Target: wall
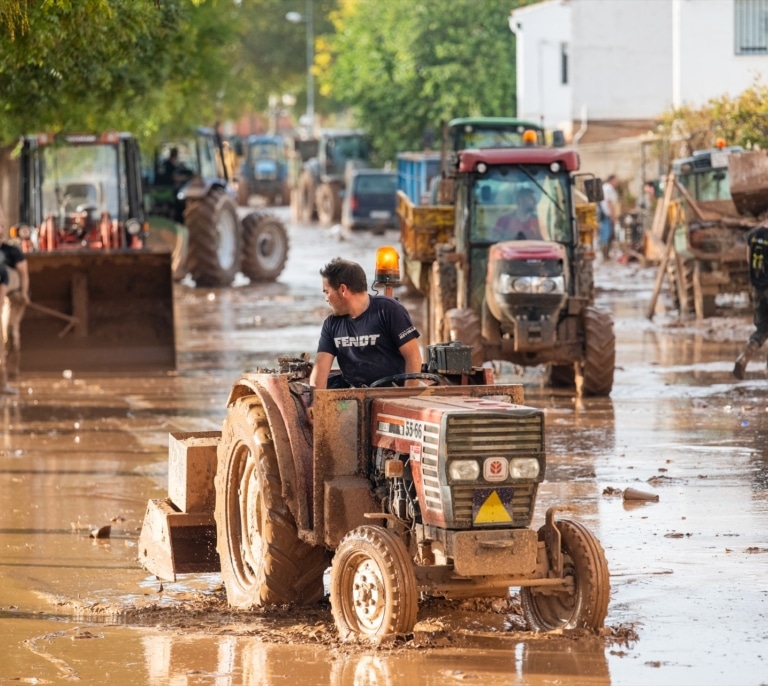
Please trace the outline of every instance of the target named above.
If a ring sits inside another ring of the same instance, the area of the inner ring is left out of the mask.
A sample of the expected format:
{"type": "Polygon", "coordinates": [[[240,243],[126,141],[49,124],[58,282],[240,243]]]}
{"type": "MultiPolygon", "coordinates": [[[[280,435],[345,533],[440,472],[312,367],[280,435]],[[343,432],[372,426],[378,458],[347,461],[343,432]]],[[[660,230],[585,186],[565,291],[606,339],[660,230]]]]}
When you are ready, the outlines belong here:
{"type": "Polygon", "coordinates": [[[605,120],[652,118],[671,104],[671,57],[672,53],[671,26],[671,8],[668,0],[572,0],[572,27],[573,117],[578,118],[583,107],[587,108],[590,119],[605,120]]]}
{"type": "Polygon", "coordinates": [[[734,42],[734,0],[672,0],[675,25],[674,57],[678,70],[675,76],[673,95],[675,105],[680,106],[685,104],[700,105],[712,98],[723,95],[736,96],[751,86],[757,76],[764,84],[768,79],[768,55],[736,55],[734,42]]]}
{"type": "MultiPolygon", "coordinates": [[[[684,104],[699,106],[723,94],[735,96],[753,84],[757,77],[768,82],[768,55],[738,56],[734,54],[734,0],[545,0],[511,12],[510,27],[516,35],[517,46],[518,112],[534,120],[544,119],[547,125],[560,125],[568,119],[576,130],[584,112],[590,122],[598,121],[651,120],[672,107],[684,104]],[[560,84],[560,42],[569,42],[569,85],[560,84]]],[[[615,125],[615,138],[628,134],[615,125]]]]}
{"type": "Polygon", "coordinates": [[[510,18],[510,29],[515,34],[517,67],[517,117],[527,120],[542,123],[549,128],[562,128],[569,136],[571,124],[571,85],[561,83],[561,45],[570,43],[570,4],[563,0],[551,0],[512,12],[510,18]]]}

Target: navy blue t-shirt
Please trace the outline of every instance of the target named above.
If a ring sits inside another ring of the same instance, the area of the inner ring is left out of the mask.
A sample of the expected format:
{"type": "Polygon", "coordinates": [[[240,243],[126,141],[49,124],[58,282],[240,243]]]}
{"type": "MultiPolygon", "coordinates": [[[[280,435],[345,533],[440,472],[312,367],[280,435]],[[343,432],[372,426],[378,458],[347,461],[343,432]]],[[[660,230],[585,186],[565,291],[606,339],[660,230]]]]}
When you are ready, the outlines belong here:
{"type": "Polygon", "coordinates": [[[405,372],[405,361],[399,350],[402,345],[420,335],[414,325],[406,308],[396,300],[383,296],[371,296],[369,307],[358,317],[329,315],[323,323],[317,352],[325,352],[335,356],[345,381],[354,387],[366,386],[384,377],[405,372]]]}

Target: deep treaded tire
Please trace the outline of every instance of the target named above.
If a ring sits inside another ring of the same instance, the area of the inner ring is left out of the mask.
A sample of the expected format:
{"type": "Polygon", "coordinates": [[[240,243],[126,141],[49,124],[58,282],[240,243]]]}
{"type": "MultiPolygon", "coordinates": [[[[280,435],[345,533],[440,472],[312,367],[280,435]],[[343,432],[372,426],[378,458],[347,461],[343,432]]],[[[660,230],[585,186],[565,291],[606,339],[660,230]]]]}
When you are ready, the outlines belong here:
{"type": "Polygon", "coordinates": [[[285,266],[289,249],[289,242],[288,235],[285,225],[275,215],[262,212],[253,212],[242,218],[243,234],[243,246],[241,271],[252,281],[258,282],[275,281],[282,272],[285,266]]]}
{"type": "Polygon", "coordinates": [[[188,271],[198,287],[225,287],[231,284],[240,267],[240,223],[238,218],[236,201],[223,189],[215,187],[206,197],[199,201],[189,201],[184,211],[184,223],[189,232],[188,262],[188,271]]]}
{"type": "Polygon", "coordinates": [[[600,396],[607,396],[611,393],[614,379],[615,359],[615,337],[612,318],[609,313],[594,307],[587,307],[584,316],[586,352],[581,372],[583,379],[581,391],[583,395],[600,396]]]}
{"type": "Polygon", "coordinates": [[[215,517],[217,532],[217,548],[221,564],[221,573],[229,604],[238,608],[291,603],[314,603],[324,596],[323,575],[328,565],[328,556],[324,548],[312,546],[300,540],[294,519],[282,494],[282,485],[276,456],[266,417],[259,398],[253,395],[238,399],[229,409],[223,425],[221,442],[218,449],[218,465],[215,479],[216,493],[215,517]]]}
{"type": "Polygon", "coordinates": [[[409,633],[415,625],[418,607],[417,589],[413,565],[403,542],[393,531],[377,526],[360,526],[347,534],[339,544],[333,559],[330,578],[330,597],[333,616],[341,638],[345,641],[359,637],[378,640],[387,635],[409,633]]]}
{"type": "MultiPolygon", "coordinates": [[[[561,545],[564,575],[573,577],[574,595],[554,594],[548,595],[537,592],[535,588],[525,586],[521,590],[521,604],[524,616],[532,630],[539,631],[584,628],[597,631],[603,627],[608,607],[610,591],[609,573],[603,549],[596,537],[582,523],[565,519],[555,522],[561,534],[561,545]]],[[[545,540],[543,527],[539,531],[539,541],[545,540]]]]}

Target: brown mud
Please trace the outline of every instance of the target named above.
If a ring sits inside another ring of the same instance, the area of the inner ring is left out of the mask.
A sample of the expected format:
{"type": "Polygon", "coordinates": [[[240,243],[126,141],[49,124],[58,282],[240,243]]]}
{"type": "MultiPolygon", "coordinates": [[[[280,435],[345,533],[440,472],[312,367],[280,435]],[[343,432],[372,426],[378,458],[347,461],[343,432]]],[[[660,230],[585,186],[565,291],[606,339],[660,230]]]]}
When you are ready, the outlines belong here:
{"type": "MultiPolygon", "coordinates": [[[[414,633],[377,645],[340,643],[326,601],[308,608],[282,607],[239,613],[228,608],[219,575],[184,576],[174,583],[161,583],[138,566],[136,545],[147,499],[166,496],[168,432],[219,430],[229,389],[243,369],[274,366],[277,356],[313,351],[325,308],[317,270],[336,254],[358,260],[371,274],[375,248],[398,237],[357,234],[346,238],[312,227],[292,227],[292,253],[279,283],[202,291],[181,283],[175,290],[179,373],[140,377],[63,374],[22,377],[19,397],[0,399],[0,642],[0,683],[176,684],[441,684],[466,681],[487,684],[648,684],[761,686],[768,683],[768,593],[766,585],[768,490],[768,375],[764,350],[750,365],[744,382],[731,378],[732,363],[753,327],[745,303],[726,303],[716,319],[678,322],[674,312],[660,310],[651,322],[644,316],[656,272],[635,265],[597,264],[598,300],[613,312],[617,339],[616,381],[611,398],[582,398],[543,385],[543,370],[498,366],[499,380],[525,383],[526,401],[546,412],[548,468],[538,496],[536,526],[551,505],[592,528],[606,550],[612,590],[605,630],[598,636],[577,632],[534,634],[525,628],[515,591],[509,598],[462,601],[423,599],[414,633]],[[624,499],[627,488],[659,497],[649,500],[624,499]],[[109,525],[109,537],[93,535],[109,525]]],[[[418,322],[420,303],[404,298],[418,322]]]]}

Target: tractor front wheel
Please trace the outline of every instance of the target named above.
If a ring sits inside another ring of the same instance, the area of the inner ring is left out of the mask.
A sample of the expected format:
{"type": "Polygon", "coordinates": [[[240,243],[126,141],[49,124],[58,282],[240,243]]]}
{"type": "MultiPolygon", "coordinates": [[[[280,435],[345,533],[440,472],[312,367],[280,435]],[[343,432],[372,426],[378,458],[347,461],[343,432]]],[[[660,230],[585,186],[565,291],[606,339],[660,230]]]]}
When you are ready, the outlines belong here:
{"type": "Polygon", "coordinates": [[[589,396],[607,396],[611,393],[614,379],[615,359],[615,337],[612,318],[609,313],[594,307],[587,307],[584,316],[585,357],[580,370],[581,394],[589,396]]]}
{"type": "MultiPolygon", "coordinates": [[[[573,593],[538,592],[534,586],[521,588],[521,604],[524,616],[532,630],[543,632],[564,629],[586,628],[595,631],[602,629],[607,612],[610,590],[609,573],[603,549],[596,537],[583,525],[575,521],[562,519],[556,522],[561,538],[561,552],[563,560],[563,575],[573,581],[573,593]]],[[[539,531],[539,541],[546,540],[543,526],[539,531]]]]}
{"type": "Polygon", "coordinates": [[[289,249],[288,235],[284,224],[276,216],[267,213],[253,212],[244,217],[242,221],[243,229],[243,243],[242,272],[253,282],[262,282],[275,281],[282,272],[285,266],[289,249]]]}
{"type": "Polygon", "coordinates": [[[416,581],[412,562],[402,540],[391,530],[376,526],[361,526],[348,533],[339,544],[333,559],[330,578],[330,597],[333,616],[341,638],[346,641],[358,637],[379,640],[386,635],[409,633],[415,625],[417,612],[417,598],[416,581]]]}

